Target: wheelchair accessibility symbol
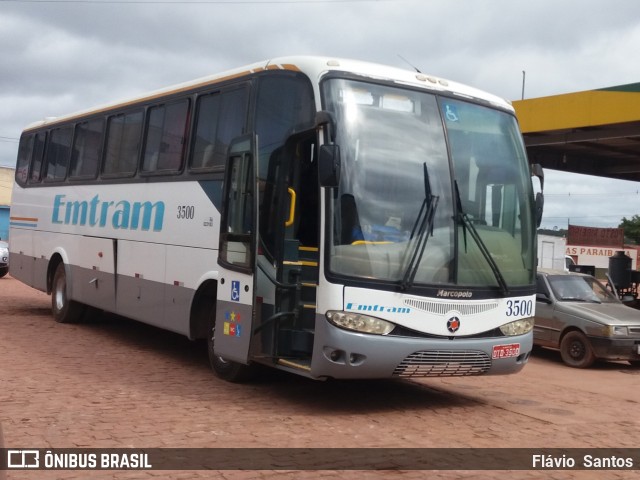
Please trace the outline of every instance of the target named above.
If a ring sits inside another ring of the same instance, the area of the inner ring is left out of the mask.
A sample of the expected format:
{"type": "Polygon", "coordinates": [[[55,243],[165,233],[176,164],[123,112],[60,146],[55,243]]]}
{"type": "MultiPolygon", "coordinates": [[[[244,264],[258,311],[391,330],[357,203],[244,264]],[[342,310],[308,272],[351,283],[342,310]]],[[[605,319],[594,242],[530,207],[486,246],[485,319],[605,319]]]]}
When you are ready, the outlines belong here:
{"type": "Polygon", "coordinates": [[[240,300],[240,282],[238,281],[232,281],[231,296],[231,300],[234,301],[239,302],[240,300]]]}
{"type": "Polygon", "coordinates": [[[456,107],[446,103],[445,108],[445,115],[448,121],[453,122],[459,122],[459,119],[456,107]]]}

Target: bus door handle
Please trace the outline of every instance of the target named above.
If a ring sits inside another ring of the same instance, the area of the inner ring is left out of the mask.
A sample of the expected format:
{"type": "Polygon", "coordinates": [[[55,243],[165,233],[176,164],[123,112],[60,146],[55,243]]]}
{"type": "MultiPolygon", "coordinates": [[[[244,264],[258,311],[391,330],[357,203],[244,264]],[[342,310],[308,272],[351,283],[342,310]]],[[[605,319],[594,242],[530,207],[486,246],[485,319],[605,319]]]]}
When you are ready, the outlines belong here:
{"type": "Polygon", "coordinates": [[[296,194],[295,190],[289,187],[287,190],[290,196],[290,202],[289,217],[285,223],[285,227],[289,227],[289,226],[293,225],[295,218],[295,212],[296,194]]]}

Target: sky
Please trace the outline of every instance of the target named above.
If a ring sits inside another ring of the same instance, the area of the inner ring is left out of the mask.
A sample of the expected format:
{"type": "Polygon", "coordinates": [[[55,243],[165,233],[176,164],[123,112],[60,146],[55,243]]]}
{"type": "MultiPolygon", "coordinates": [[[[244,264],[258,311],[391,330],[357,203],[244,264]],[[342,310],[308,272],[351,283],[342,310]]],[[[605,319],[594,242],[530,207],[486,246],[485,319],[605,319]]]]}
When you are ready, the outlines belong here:
{"type": "MultiPolygon", "coordinates": [[[[26,125],[46,117],[62,115],[274,57],[303,54],[360,59],[400,67],[415,67],[423,72],[465,83],[512,100],[524,99],[640,82],[640,62],[636,61],[640,37],[640,4],[639,0],[347,0],[15,0],[0,0],[0,166],[15,166],[19,134],[26,125]]],[[[545,171],[545,210],[543,228],[567,228],[567,224],[612,227],[640,212],[640,183],[545,171]]]]}

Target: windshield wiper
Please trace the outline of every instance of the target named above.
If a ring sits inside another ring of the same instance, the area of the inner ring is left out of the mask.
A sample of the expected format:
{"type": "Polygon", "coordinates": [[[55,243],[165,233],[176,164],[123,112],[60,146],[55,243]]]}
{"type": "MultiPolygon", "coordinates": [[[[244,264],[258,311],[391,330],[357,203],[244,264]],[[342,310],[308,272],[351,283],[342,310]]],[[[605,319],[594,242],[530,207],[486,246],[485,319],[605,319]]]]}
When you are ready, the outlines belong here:
{"type": "Polygon", "coordinates": [[[488,250],[484,242],[472,222],[462,208],[462,203],[458,186],[457,180],[454,180],[454,184],[457,208],[457,222],[462,225],[463,231],[465,250],[465,254],[467,247],[467,240],[466,233],[468,228],[470,235],[474,240],[483,256],[489,265],[494,275],[503,294],[503,295],[507,295],[509,292],[508,286],[498,266],[488,250]]]}
{"type": "Polygon", "coordinates": [[[406,270],[400,285],[402,290],[406,290],[410,288],[413,283],[428,241],[429,235],[433,233],[434,219],[439,197],[432,194],[426,162],[423,165],[423,177],[424,181],[425,197],[410,236],[411,239],[417,236],[416,243],[406,270]]]}

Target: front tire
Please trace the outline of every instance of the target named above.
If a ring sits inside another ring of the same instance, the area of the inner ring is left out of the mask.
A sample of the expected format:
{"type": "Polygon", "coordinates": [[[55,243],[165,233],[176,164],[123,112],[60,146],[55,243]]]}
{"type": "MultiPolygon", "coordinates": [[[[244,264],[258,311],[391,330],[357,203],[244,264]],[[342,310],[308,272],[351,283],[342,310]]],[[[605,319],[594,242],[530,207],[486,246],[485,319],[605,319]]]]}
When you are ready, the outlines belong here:
{"type": "Polygon", "coordinates": [[[219,377],[230,382],[239,383],[250,380],[253,372],[250,366],[241,364],[233,361],[227,360],[221,356],[214,353],[215,331],[215,315],[212,314],[208,330],[207,339],[208,356],[211,368],[219,377]]]}
{"type": "Polygon", "coordinates": [[[9,268],[7,267],[0,267],[0,278],[1,278],[8,274],[9,270],[9,268]]]}
{"type": "Polygon", "coordinates": [[[76,323],[81,320],[86,310],[86,306],[68,298],[67,287],[67,281],[65,268],[63,263],[59,263],[56,268],[53,279],[51,296],[52,302],[52,310],[55,321],[61,323],[76,323]]]}
{"type": "Polygon", "coordinates": [[[587,368],[593,364],[596,358],[589,341],[585,335],[579,331],[571,331],[564,336],[561,342],[560,349],[561,357],[565,364],[575,368],[587,368]]]}

